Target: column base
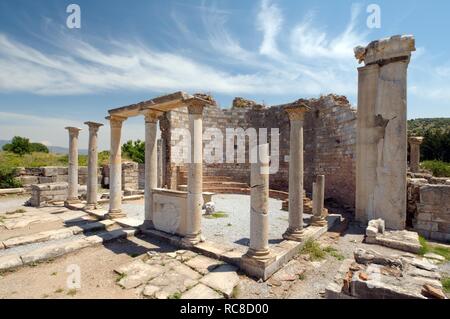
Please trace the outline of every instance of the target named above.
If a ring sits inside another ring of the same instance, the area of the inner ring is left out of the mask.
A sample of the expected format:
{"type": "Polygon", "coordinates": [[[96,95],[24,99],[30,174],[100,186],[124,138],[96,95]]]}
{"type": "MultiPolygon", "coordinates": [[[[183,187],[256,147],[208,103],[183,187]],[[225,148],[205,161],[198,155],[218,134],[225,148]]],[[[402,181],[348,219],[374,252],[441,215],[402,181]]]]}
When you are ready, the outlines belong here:
{"type": "Polygon", "coordinates": [[[311,219],[311,226],[317,226],[322,227],[327,225],[328,223],[326,219],[324,217],[312,216],[311,219]]]}
{"type": "Polygon", "coordinates": [[[247,256],[245,257],[263,261],[268,260],[275,257],[273,257],[269,248],[262,250],[256,250],[249,248],[247,252],[244,256],[247,256]]]}
{"type": "Polygon", "coordinates": [[[114,219],[126,217],[126,214],[120,210],[115,210],[111,211],[111,210],[104,216],[109,219],[114,219]]]}
{"type": "Polygon", "coordinates": [[[283,234],[283,238],[286,240],[296,241],[301,242],[303,241],[305,237],[304,234],[304,230],[302,229],[292,229],[288,228],[286,232],[283,234]]]}

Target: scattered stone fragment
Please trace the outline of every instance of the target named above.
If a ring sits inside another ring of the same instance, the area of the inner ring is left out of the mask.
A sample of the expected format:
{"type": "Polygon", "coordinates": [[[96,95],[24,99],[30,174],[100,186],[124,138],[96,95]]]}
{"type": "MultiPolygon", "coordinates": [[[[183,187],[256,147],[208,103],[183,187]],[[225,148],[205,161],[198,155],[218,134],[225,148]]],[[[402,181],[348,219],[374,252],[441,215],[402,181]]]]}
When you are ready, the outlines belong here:
{"type": "Polygon", "coordinates": [[[205,285],[201,283],[198,284],[181,295],[181,299],[221,299],[224,297],[223,296],[219,294],[219,293],[205,285]]]}
{"type": "Polygon", "coordinates": [[[442,289],[438,289],[428,284],[424,284],[422,292],[425,296],[437,299],[447,299],[446,295],[443,293],[442,289]]]}
{"type": "Polygon", "coordinates": [[[359,274],[359,278],[364,281],[367,281],[369,278],[368,274],[364,272],[360,272],[359,274]]]}

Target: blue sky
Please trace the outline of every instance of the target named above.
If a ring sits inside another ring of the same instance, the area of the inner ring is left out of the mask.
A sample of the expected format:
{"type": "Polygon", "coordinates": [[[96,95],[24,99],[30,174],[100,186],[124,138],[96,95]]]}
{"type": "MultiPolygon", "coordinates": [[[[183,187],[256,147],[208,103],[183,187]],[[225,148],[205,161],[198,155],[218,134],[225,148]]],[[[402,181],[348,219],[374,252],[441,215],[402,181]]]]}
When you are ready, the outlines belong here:
{"type": "MultiPolygon", "coordinates": [[[[191,93],[206,92],[212,93],[223,107],[228,107],[235,96],[243,96],[269,105],[288,102],[303,97],[316,97],[322,94],[333,93],[346,95],[355,106],[357,95],[357,62],[353,56],[353,46],[366,44],[373,40],[397,34],[414,34],[417,48],[409,67],[408,90],[408,118],[427,117],[450,117],[450,42],[447,37],[450,27],[450,1],[391,1],[306,1],[292,0],[216,1],[72,0],[0,0],[0,139],[9,139],[15,135],[29,136],[32,140],[54,145],[67,145],[67,136],[63,128],[68,125],[81,126],[85,120],[103,121],[108,109],[130,104],[159,95],[181,90],[191,93]],[[81,29],[68,29],[66,8],[72,2],[81,7],[81,29]],[[381,29],[367,28],[367,6],[373,3],[379,5],[381,12],[381,29]]],[[[144,137],[143,118],[127,121],[124,130],[124,140],[144,137]]],[[[107,148],[109,135],[106,126],[100,134],[100,148],[107,148]]],[[[87,133],[85,129],[81,136],[81,147],[87,147],[87,133]]]]}

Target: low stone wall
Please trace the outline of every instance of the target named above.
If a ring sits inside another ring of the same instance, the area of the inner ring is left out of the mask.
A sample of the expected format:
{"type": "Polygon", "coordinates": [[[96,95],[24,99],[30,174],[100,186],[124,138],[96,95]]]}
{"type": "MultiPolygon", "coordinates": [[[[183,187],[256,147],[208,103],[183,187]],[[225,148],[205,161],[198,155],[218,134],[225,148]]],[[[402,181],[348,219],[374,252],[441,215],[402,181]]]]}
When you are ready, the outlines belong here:
{"type": "MultiPolygon", "coordinates": [[[[59,167],[53,166],[51,167],[21,168],[18,169],[17,179],[21,182],[23,186],[26,190],[30,191],[32,185],[40,184],[57,183],[68,182],[68,167],[59,167]]],[[[87,181],[87,167],[79,167],[78,173],[79,177],[78,181],[80,185],[86,185],[87,181]]],[[[100,167],[98,173],[100,183],[102,180],[103,171],[100,167]]]]}
{"type": "MultiPolygon", "coordinates": [[[[37,207],[41,207],[47,204],[58,202],[62,202],[67,199],[68,189],[68,183],[64,182],[56,183],[39,184],[31,185],[31,197],[29,202],[30,206],[37,207]]],[[[79,186],[79,196],[85,195],[87,190],[85,186],[79,186]]]]}
{"type": "Polygon", "coordinates": [[[444,178],[435,178],[430,175],[424,174],[414,174],[414,177],[408,179],[408,222],[411,227],[421,235],[429,239],[450,243],[450,179],[444,178]]]}

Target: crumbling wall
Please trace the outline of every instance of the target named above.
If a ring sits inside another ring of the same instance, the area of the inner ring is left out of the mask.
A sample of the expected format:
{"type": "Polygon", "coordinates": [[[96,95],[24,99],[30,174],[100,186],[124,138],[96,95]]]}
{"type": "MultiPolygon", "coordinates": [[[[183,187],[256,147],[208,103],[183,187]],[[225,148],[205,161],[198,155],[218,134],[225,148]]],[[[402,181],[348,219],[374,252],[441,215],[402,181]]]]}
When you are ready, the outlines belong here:
{"type": "MultiPolygon", "coordinates": [[[[356,112],[344,96],[328,95],[316,99],[304,100],[312,109],[305,117],[304,135],[305,153],[305,188],[308,192],[312,192],[312,184],[317,174],[326,175],[326,197],[335,199],[350,206],[354,206],[355,182],[355,162],[356,112]]],[[[249,128],[267,128],[269,144],[271,140],[270,133],[272,128],[279,128],[279,169],[277,173],[270,176],[270,188],[275,190],[288,191],[288,164],[290,127],[288,117],[283,107],[289,104],[267,107],[241,99],[234,100],[233,108],[221,109],[215,105],[205,108],[203,115],[203,129],[217,128],[222,132],[224,142],[223,146],[224,152],[223,163],[204,164],[204,175],[229,176],[235,181],[248,183],[250,178],[250,167],[248,161],[248,140],[246,147],[246,163],[226,163],[225,153],[226,147],[226,128],[241,128],[245,130],[249,128]]],[[[170,143],[166,150],[166,166],[165,183],[175,190],[177,184],[176,161],[181,161],[181,154],[174,154],[172,147],[179,143],[171,135],[171,128],[189,128],[187,109],[182,108],[167,113],[161,123],[162,139],[166,138],[170,143]]]]}

